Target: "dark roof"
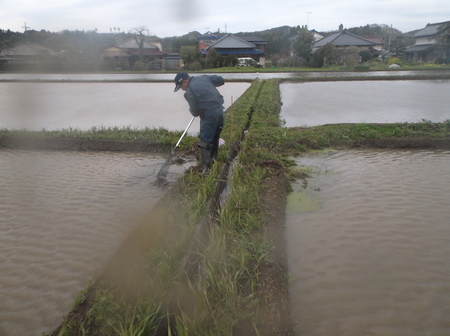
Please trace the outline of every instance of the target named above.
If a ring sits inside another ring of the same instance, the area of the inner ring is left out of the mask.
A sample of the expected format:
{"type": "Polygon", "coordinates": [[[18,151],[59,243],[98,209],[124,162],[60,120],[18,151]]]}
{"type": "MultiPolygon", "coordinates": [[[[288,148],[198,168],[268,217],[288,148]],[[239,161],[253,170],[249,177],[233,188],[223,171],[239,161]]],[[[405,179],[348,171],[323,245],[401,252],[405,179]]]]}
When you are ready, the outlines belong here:
{"type": "Polygon", "coordinates": [[[234,36],[251,43],[266,44],[267,44],[267,40],[264,39],[258,36],[252,35],[239,34],[219,33],[214,33],[208,32],[206,33],[201,35],[196,38],[197,42],[199,40],[218,40],[224,37],[229,35],[234,36]]]}
{"type": "MultiPolygon", "coordinates": [[[[148,56],[163,56],[168,55],[164,52],[159,51],[161,50],[148,49],[144,49],[143,51],[143,55],[148,56]]],[[[139,49],[129,49],[127,50],[130,55],[139,55],[140,52],[139,49]]]]}
{"type": "Polygon", "coordinates": [[[321,39],[314,43],[313,47],[318,48],[322,47],[328,43],[332,43],[336,46],[373,46],[378,44],[374,42],[346,31],[335,33],[321,39]]]}
{"type": "Polygon", "coordinates": [[[210,48],[221,49],[249,49],[256,48],[256,45],[236,36],[229,34],[228,34],[223,37],[211,45],[210,48]]]}
{"type": "Polygon", "coordinates": [[[256,45],[234,35],[227,34],[206,49],[202,49],[201,52],[204,56],[210,48],[214,48],[217,53],[223,55],[264,55],[264,52],[257,49],[256,45]]]}
{"type": "Polygon", "coordinates": [[[423,44],[421,45],[416,45],[408,48],[404,50],[405,53],[422,52],[432,48],[436,46],[435,44],[423,44]]]}
{"type": "Polygon", "coordinates": [[[257,49],[216,49],[216,51],[218,54],[225,55],[250,55],[264,55],[264,53],[257,49]]]}
{"type": "Polygon", "coordinates": [[[433,36],[437,34],[439,28],[445,24],[450,22],[450,21],[445,22],[430,24],[426,24],[428,25],[411,36],[414,38],[422,37],[433,36]]]}

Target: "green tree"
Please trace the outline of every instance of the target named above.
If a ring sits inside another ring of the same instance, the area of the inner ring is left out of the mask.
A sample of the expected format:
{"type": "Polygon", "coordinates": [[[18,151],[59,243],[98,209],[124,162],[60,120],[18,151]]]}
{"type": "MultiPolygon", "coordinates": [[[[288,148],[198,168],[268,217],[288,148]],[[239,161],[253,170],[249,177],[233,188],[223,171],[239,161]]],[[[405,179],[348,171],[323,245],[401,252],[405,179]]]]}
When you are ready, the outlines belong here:
{"type": "Polygon", "coordinates": [[[13,46],[14,44],[19,42],[23,37],[21,33],[12,32],[11,30],[4,30],[0,29],[0,50],[13,46]]]}
{"type": "Polygon", "coordinates": [[[383,39],[384,43],[383,48],[393,54],[401,54],[408,44],[408,36],[404,34],[398,30],[388,25],[384,24],[380,25],[376,24],[367,25],[365,26],[356,27],[347,29],[347,31],[354,34],[362,37],[367,36],[379,36],[383,39]]]}
{"type": "Polygon", "coordinates": [[[225,56],[226,60],[225,61],[227,67],[231,67],[236,66],[238,62],[238,58],[234,55],[230,55],[232,54],[225,56]]]}
{"type": "Polygon", "coordinates": [[[195,62],[200,60],[202,58],[200,53],[195,46],[181,46],[180,49],[180,56],[184,63],[186,67],[189,67],[189,65],[195,62]]]}
{"type": "Polygon", "coordinates": [[[163,48],[166,52],[175,53],[179,53],[182,46],[196,46],[196,37],[200,35],[201,34],[195,31],[194,31],[180,37],[167,37],[162,39],[162,42],[163,48]]]}
{"type": "Polygon", "coordinates": [[[306,26],[304,26],[297,31],[298,36],[294,40],[292,45],[292,49],[295,55],[309,61],[311,55],[312,47],[315,41],[313,33],[308,30],[306,26]]]}
{"type": "Polygon", "coordinates": [[[324,67],[328,67],[337,64],[338,56],[337,49],[335,45],[331,43],[327,43],[327,44],[314,52],[311,59],[310,66],[318,68],[324,67]]]}
{"type": "Polygon", "coordinates": [[[208,51],[206,63],[206,67],[209,68],[218,68],[223,66],[224,60],[224,56],[221,55],[217,53],[217,51],[213,48],[209,48],[208,51]]]}
{"type": "Polygon", "coordinates": [[[286,26],[282,26],[284,27],[273,28],[267,31],[261,32],[261,37],[267,40],[267,54],[270,58],[272,55],[277,54],[282,57],[286,57],[290,55],[290,42],[289,38],[297,34],[296,29],[286,26]]]}

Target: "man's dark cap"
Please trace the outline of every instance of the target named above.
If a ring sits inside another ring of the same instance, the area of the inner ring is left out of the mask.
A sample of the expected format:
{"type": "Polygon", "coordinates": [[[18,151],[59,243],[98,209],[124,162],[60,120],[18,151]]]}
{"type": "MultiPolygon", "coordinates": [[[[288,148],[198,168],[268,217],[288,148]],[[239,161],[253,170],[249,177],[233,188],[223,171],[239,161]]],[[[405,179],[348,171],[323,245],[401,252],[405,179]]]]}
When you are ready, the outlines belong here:
{"type": "Polygon", "coordinates": [[[189,78],[189,76],[188,74],[184,72],[180,72],[179,74],[178,72],[174,80],[176,86],[175,87],[174,92],[177,92],[179,89],[181,84],[184,80],[189,78]]]}

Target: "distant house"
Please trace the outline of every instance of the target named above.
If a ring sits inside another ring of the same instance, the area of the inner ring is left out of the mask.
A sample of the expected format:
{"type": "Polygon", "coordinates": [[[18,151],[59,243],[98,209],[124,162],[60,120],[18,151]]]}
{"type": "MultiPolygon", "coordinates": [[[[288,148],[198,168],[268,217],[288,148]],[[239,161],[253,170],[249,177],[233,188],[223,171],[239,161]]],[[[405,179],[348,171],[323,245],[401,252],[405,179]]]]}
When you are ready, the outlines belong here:
{"type": "Polygon", "coordinates": [[[235,34],[233,35],[235,36],[246,41],[247,42],[254,44],[256,47],[256,49],[266,54],[267,50],[267,40],[263,39],[260,37],[255,35],[235,34]]]}
{"type": "MultiPolygon", "coordinates": [[[[103,50],[101,54],[101,58],[111,58],[115,60],[118,66],[127,69],[134,69],[135,65],[139,60],[140,54],[140,50],[139,45],[135,38],[131,37],[103,50]]],[[[145,69],[150,70],[156,70],[165,69],[165,58],[167,54],[162,51],[162,47],[161,40],[156,37],[148,37],[144,40],[142,52],[145,69]]]]}
{"type": "Polygon", "coordinates": [[[346,31],[342,31],[337,33],[334,33],[319,40],[313,44],[313,52],[319,49],[329,43],[331,43],[337,47],[335,48],[341,49],[351,47],[357,47],[363,50],[375,50],[375,48],[379,43],[366,38],[355,35],[346,31]]]}
{"type": "Polygon", "coordinates": [[[374,56],[381,56],[386,54],[386,53],[384,49],[384,41],[381,36],[364,36],[363,38],[371,41],[375,43],[376,44],[370,47],[369,46],[369,51],[371,51],[374,56]]]}
{"type": "Polygon", "coordinates": [[[325,37],[324,36],[322,33],[318,32],[317,31],[313,29],[314,30],[310,30],[311,33],[312,31],[315,40],[316,42],[321,39],[325,37]]]}
{"type": "Polygon", "coordinates": [[[197,48],[202,54],[202,55],[206,55],[206,49],[225,35],[225,34],[216,33],[212,33],[209,31],[206,33],[201,35],[196,38],[197,48]]]}
{"type": "Polygon", "coordinates": [[[22,64],[34,64],[51,63],[59,54],[51,49],[35,43],[25,42],[20,42],[12,47],[5,49],[0,52],[0,60],[5,63],[22,64]]]}
{"type": "Polygon", "coordinates": [[[207,33],[197,37],[197,47],[201,54],[206,57],[209,49],[214,48],[217,53],[221,55],[234,55],[238,58],[251,58],[264,67],[266,60],[267,41],[257,36],[249,35],[240,35],[224,34],[207,32],[207,33]]]}
{"type": "Polygon", "coordinates": [[[407,60],[430,62],[434,61],[438,58],[442,57],[444,60],[450,57],[449,47],[439,45],[437,39],[438,34],[443,33],[445,30],[449,35],[450,25],[450,21],[446,21],[446,22],[427,24],[426,27],[418,31],[411,37],[415,39],[415,44],[412,46],[404,50],[407,60]]]}

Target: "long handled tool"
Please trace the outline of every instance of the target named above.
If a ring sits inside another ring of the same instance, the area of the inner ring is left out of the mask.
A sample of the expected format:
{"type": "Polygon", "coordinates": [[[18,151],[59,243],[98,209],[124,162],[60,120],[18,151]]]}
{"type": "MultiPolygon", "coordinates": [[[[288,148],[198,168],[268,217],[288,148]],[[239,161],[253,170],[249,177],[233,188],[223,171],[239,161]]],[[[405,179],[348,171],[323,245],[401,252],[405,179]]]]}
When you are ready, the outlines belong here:
{"type": "Polygon", "coordinates": [[[196,117],[193,117],[186,128],[178,141],[171,151],[170,154],[161,168],[157,176],[158,182],[158,183],[163,184],[167,183],[166,182],[166,177],[167,173],[172,161],[175,151],[188,130],[193,122],[195,118],[196,117]]]}

